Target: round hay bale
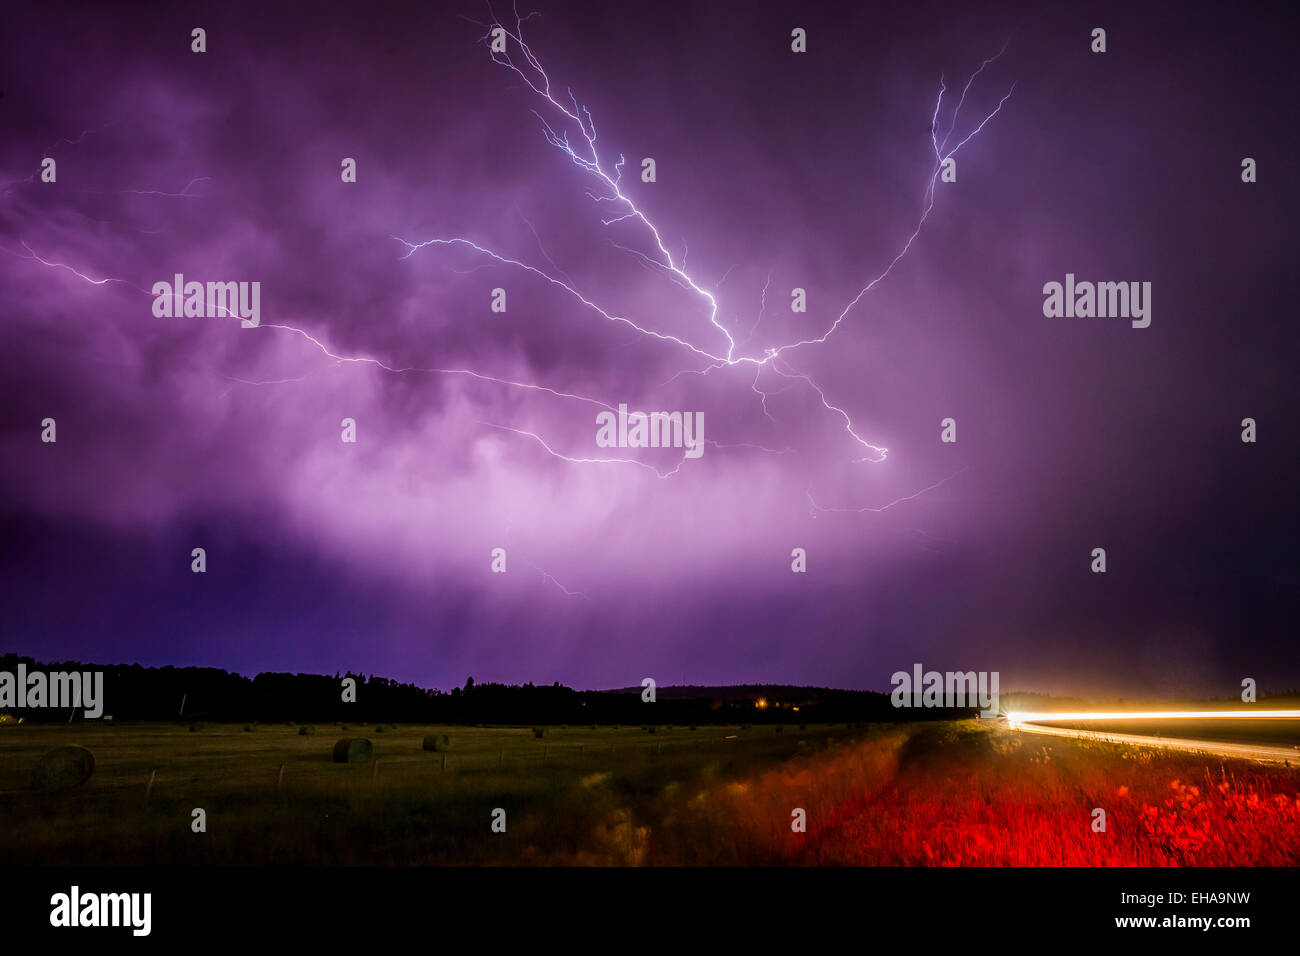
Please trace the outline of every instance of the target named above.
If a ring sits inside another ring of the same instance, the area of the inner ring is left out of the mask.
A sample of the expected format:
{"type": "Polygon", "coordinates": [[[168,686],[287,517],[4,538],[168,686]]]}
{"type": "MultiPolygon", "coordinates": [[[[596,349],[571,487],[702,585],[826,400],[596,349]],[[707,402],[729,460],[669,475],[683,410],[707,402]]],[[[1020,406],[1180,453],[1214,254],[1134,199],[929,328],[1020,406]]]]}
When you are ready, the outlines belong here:
{"type": "Polygon", "coordinates": [[[433,735],[423,737],[422,744],[422,750],[427,751],[444,752],[450,749],[450,736],[445,735],[433,735]]]}
{"type": "Polygon", "coordinates": [[[348,763],[362,763],[369,762],[373,756],[373,744],[366,738],[343,738],[336,742],[333,749],[333,758],[335,762],[348,763]]]}
{"type": "Polygon", "coordinates": [[[41,791],[54,791],[70,789],[80,786],[87,781],[93,772],[95,762],[91,750],[78,746],[65,746],[48,751],[37,764],[32,773],[31,782],[34,789],[41,791]]]}
{"type": "Polygon", "coordinates": [[[375,732],[380,733],[385,732],[386,729],[384,725],[379,725],[375,727],[375,732]]]}
{"type": "Polygon", "coordinates": [[[304,725],[299,728],[298,733],[299,735],[304,736],[314,735],[316,732],[316,728],[311,725],[304,725]]]}
{"type": "Polygon", "coordinates": [[[544,738],[549,733],[546,727],[533,727],[533,733],[535,738],[540,739],[544,738]]]}

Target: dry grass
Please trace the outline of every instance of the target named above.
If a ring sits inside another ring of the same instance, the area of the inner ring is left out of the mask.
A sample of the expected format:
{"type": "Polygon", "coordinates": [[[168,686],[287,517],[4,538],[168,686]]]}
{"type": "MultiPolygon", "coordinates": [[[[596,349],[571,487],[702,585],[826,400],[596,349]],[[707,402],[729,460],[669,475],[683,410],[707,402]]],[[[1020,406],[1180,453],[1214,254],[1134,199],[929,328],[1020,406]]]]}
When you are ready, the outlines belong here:
{"type": "Polygon", "coordinates": [[[3,828],[0,851],[11,863],[42,864],[610,865],[1069,864],[1243,865],[1300,863],[1300,775],[1296,771],[1090,742],[1030,737],[969,723],[743,732],[735,728],[663,729],[652,738],[639,728],[551,728],[543,740],[529,728],[399,727],[374,740],[376,764],[335,764],[330,757],[334,735],[300,736],[292,725],[263,725],[252,735],[239,726],[208,725],[200,735],[181,725],[0,727],[0,816],[21,824],[3,828]],[[95,752],[96,770],[88,785],[70,794],[38,794],[26,788],[32,766],[47,749],[81,743],[95,752]],[[454,734],[455,750],[435,753],[421,749],[425,737],[454,734]],[[194,835],[188,825],[194,806],[208,811],[208,833],[194,835]],[[492,808],[507,810],[507,834],[490,833],[492,808]],[[1107,833],[1091,832],[1092,808],[1107,809],[1107,833]],[[808,833],[791,832],[793,809],[806,811],[808,833]],[[142,799],[152,770],[158,771],[147,808],[142,799]]]}

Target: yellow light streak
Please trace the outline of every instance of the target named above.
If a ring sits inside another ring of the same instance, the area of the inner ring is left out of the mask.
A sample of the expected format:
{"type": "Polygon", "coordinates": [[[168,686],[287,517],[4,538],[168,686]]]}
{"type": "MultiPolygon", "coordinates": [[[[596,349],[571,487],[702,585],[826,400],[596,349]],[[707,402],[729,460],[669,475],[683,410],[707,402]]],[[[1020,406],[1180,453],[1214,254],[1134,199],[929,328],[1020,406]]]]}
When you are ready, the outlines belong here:
{"type": "Polygon", "coordinates": [[[1054,722],[1072,722],[1102,720],[1128,720],[1132,721],[1151,720],[1236,719],[1242,718],[1263,719],[1300,719],[1300,710],[1223,710],[1219,711],[1138,711],[1116,712],[1032,712],[1012,711],[1005,715],[1010,724],[1054,722]]]}

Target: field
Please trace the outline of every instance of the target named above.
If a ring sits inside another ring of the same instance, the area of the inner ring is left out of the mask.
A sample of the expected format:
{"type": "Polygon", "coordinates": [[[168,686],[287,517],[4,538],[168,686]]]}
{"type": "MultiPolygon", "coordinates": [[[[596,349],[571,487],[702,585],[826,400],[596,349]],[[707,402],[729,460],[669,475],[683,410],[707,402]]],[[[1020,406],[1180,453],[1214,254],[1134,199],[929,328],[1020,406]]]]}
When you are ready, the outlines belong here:
{"type": "Polygon", "coordinates": [[[2,725],[0,732],[0,858],[9,863],[47,865],[555,865],[1239,865],[1300,863],[1300,770],[1085,741],[1025,736],[986,721],[911,725],[700,727],[551,728],[540,738],[530,728],[319,725],[311,736],[292,725],[95,725],[2,725]],[[81,744],[95,752],[96,771],[84,787],[61,794],[29,789],[30,773],[43,752],[64,744],[81,744]],[[363,735],[375,744],[375,762],[337,765],[330,756],[336,738],[363,735]],[[446,753],[421,750],[421,739],[447,733],[452,744],[446,753]],[[206,811],[206,833],[190,828],[195,807],[206,811]],[[805,810],[807,833],[791,830],[794,810],[805,810]],[[506,811],[506,833],[490,829],[496,808],[506,811]],[[1095,808],[1106,811],[1106,831],[1093,830],[1095,808]]]}

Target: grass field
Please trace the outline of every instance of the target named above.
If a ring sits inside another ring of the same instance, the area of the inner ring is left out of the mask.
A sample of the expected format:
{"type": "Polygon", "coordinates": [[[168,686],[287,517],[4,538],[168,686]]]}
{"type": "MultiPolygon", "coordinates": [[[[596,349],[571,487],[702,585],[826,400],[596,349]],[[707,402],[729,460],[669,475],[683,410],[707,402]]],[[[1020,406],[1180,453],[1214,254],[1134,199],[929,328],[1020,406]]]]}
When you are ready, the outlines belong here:
{"type": "Polygon", "coordinates": [[[1035,738],[974,721],[907,725],[664,728],[551,728],[539,739],[530,728],[319,725],[310,737],[291,725],[206,725],[3,725],[0,733],[0,858],[19,864],[521,865],[1188,864],[1242,865],[1300,863],[1300,771],[1084,741],[1035,738]],[[94,751],[96,772],[81,789],[52,795],[27,788],[32,768],[45,750],[69,743],[94,751]],[[335,764],[330,753],[336,738],[363,735],[376,745],[373,764],[335,764]],[[445,754],[420,749],[424,735],[449,734],[452,748],[445,754]],[[207,832],[192,832],[191,811],[206,810],[207,832]],[[493,809],[506,810],[506,833],[491,832],[493,809]],[[807,833],[791,831],[792,810],[806,811],[807,833]],[[1092,831],[1093,809],[1107,810],[1107,832],[1092,831]]]}

